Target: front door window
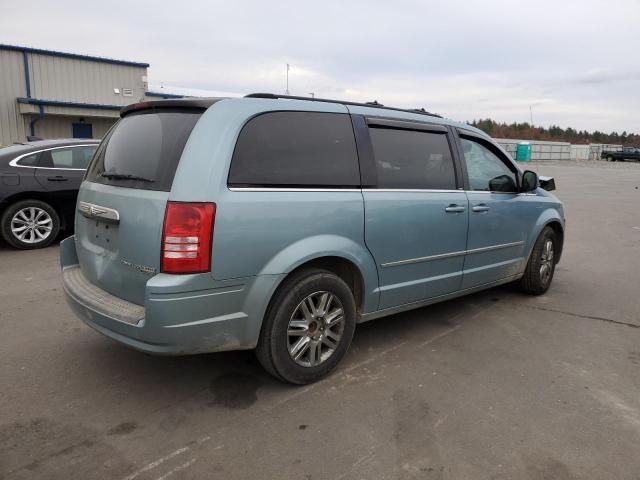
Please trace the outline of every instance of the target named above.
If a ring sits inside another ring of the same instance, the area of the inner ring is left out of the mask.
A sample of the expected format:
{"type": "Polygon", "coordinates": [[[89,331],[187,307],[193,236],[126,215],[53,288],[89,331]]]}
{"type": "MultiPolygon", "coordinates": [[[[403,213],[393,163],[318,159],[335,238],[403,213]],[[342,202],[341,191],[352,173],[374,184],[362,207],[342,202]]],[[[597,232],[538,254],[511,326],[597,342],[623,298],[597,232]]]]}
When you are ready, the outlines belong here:
{"type": "Polygon", "coordinates": [[[481,191],[508,192],[516,192],[517,186],[515,173],[494,153],[479,142],[466,138],[461,138],[468,174],[470,186],[470,190],[481,191]]]}

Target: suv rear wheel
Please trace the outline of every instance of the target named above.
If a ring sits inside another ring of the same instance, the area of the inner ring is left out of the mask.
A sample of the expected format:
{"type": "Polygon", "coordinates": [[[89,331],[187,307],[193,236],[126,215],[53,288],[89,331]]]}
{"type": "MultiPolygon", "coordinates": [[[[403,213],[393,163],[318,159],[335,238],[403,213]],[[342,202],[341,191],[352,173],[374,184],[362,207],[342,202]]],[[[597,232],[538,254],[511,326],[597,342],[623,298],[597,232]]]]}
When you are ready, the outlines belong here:
{"type": "Polygon", "coordinates": [[[37,200],[23,200],[10,205],[4,212],[0,220],[0,232],[4,240],[13,247],[21,249],[32,249],[46,247],[54,241],[59,233],[60,225],[59,217],[55,210],[47,203],[37,200]]]}
{"type": "Polygon", "coordinates": [[[287,382],[295,384],[305,384],[315,382],[328,374],[340,361],[346,352],[351,342],[355,328],[356,312],[354,297],[348,285],[333,273],[323,270],[314,269],[301,272],[288,279],[278,291],[265,317],[256,352],[259,361],[269,373],[287,382]]]}

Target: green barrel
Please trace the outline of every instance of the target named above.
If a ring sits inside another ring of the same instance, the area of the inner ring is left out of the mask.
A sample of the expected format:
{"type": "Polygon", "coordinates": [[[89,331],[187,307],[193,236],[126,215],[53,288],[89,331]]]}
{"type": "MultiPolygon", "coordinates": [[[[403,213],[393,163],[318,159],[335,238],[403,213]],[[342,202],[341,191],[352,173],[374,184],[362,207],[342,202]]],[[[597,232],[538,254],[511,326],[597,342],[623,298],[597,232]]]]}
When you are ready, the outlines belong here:
{"type": "Polygon", "coordinates": [[[532,148],[530,142],[521,142],[517,145],[516,154],[516,160],[519,161],[527,162],[531,160],[531,154],[532,148]]]}

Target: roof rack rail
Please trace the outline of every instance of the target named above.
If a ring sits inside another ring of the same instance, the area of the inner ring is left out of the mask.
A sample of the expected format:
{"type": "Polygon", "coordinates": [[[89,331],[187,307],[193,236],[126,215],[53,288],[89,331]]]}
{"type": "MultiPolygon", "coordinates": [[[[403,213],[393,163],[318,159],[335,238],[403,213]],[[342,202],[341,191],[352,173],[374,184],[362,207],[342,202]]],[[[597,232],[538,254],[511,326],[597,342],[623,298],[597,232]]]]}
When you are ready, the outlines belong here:
{"type": "Polygon", "coordinates": [[[283,99],[299,100],[320,102],[335,103],[346,105],[379,108],[389,110],[420,114],[439,118],[443,118],[441,115],[429,112],[423,108],[417,109],[406,109],[384,106],[376,101],[363,103],[332,99],[328,99],[313,97],[306,97],[287,95],[282,95],[270,93],[252,93],[244,96],[247,98],[283,99]]]}

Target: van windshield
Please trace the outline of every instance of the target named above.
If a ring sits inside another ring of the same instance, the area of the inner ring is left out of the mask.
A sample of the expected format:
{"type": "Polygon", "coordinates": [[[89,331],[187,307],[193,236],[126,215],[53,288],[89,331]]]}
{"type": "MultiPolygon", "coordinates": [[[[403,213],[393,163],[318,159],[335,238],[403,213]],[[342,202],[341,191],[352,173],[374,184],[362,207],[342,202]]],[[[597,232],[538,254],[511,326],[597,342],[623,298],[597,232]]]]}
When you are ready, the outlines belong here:
{"type": "Polygon", "coordinates": [[[203,112],[199,110],[174,110],[156,111],[153,110],[130,114],[119,121],[111,130],[100,145],[87,172],[86,180],[97,183],[140,189],[170,191],[174,176],[184,147],[191,132],[203,112]]]}

